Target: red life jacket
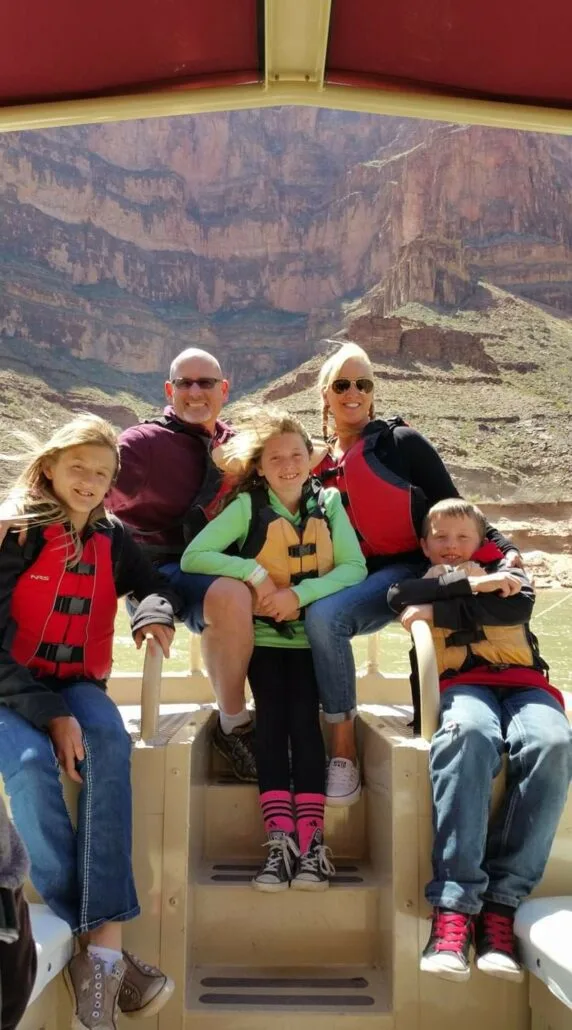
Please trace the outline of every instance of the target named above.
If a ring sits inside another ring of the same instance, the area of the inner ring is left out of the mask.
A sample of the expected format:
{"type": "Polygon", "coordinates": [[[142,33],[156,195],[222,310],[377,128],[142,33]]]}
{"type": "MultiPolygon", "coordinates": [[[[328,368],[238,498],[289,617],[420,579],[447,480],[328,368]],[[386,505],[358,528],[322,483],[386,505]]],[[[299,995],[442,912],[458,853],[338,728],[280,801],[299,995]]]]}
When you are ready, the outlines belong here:
{"type": "Polygon", "coordinates": [[[39,554],[19,577],[12,596],[10,614],[16,628],[10,649],[13,658],[33,671],[36,676],[54,676],[61,679],[78,678],[105,680],[111,672],[114,623],[117,609],[117,596],[113,573],[111,533],[97,529],[85,540],[80,560],[70,570],[66,567],[71,545],[64,526],[60,524],[46,527],[42,531],[43,545],[39,554]]]}
{"type": "Polygon", "coordinates": [[[407,424],[397,417],[388,421],[374,420],[367,425],[359,441],[349,448],[335,468],[325,470],[320,477],[324,483],[334,481],[341,494],[350,520],[359,537],[362,551],[366,557],[377,555],[395,555],[418,551],[419,541],[413,519],[413,498],[424,493],[383,464],[375,452],[380,440],[390,435],[397,426],[407,424]]]}

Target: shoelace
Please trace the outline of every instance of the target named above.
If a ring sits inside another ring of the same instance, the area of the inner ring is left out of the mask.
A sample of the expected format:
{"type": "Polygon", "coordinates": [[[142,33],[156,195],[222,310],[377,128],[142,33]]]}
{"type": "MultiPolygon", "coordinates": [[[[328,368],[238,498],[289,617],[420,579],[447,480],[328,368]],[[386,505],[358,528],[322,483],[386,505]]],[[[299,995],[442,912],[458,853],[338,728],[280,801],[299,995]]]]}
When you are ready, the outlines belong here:
{"type": "Polygon", "coordinates": [[[316,845],[300,857],[300,872],[306,872],[316,874],[319,870],[324,875],[330,877],[335,875],[335,868],[329,857],[332,853],[330,848],[324,845],[316,845]]]}
{"type": "Polygon", "coordinates": [[[482,917],[484,933],[487,939],[487,944],[491,950],[507,953],[512,955],[514,951],[513,924],[511,919],[507,916],[492,912],[484,912],[482,917]]]}
{"type": "Polygon", "coordinates": [[[280,863],[284,862],[288,876],[292,879],[293,873],[293,863],[294,859],[298,858],[300,853],[295,841],[285,833],[282,838],[273,838],[267,841],[263,846],[269,848],[269,854],[264,867],[264,873],[279,873],[280,863]]]}
{"type": "Polygon", "coordinates": [[[462,913],[439,911],[434,916],[433,934],[437,939],[435,946],[437,951],[460,951],[464,946],[467,934],[469,932],[472,917],[462,913]]]}

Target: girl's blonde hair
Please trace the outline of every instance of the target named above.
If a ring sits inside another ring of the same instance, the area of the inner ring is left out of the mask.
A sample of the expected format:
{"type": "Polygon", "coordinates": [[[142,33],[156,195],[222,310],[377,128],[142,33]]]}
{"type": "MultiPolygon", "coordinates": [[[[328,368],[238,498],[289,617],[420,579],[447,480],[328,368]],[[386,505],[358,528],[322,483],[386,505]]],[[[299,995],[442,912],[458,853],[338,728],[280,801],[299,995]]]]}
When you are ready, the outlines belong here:
{"type": "MultiPolygon", "coordinates": [[[[358,359],[368,366],[373,380],[373,366],[367,353],[357,344],[353,342],[347,342],[325,361],[321,368],[318,381],[322,405],[322,426],[323,436],[326,441],[329,437],[328,423],[330,410],[325,394],[334,380],[338,378],[345,363],[351,359],[358,359]]],[[[372,398],[369,414],[370,419],[374,419],[374,404],[372,398]]]]}
{"type": "Polygon", "coordinates": [[[245,407],[237,413],[237,420],[241,428],[224,447],[224,463],[233,484],[232,490],[224,498],[223,507],[227,506],[240,492],[251,491],[263,481],[257,471],[265,446],[271,438],[289,433],[298,434],[302,439],[309,455],[313,452],[313,444],[309,434],[298,418],[287,411],[273,407],[245,407]]]}
{"type": "MultiPolygon", "coordinates": [[[[53,492],[52,481],[46,476],[45,468],[56,460],[65,450],[82,445],[93,445],[106,447],[113,451],[116,461],[115,478],[119,469],[119,452],[116,432],[110,423],[95,415],[82,414],[62,426],[43,444],[29,434],[19,433],[14,435],[27,446],[25,452],[15,455],[2,455],[2,460],[24,463],[25,467],[9,490],[2,503],[2,517],[20,522],[24,525],[48,525],[68,521],[68,513],[53,492]]],[[[90,513],[89,523],[94,523],[106,515],[104,506],[100,505],[90,513]]],[[[74,544],[74,551],[79,555],[81,547],[77,533],[71,532],[74,544]]]]}

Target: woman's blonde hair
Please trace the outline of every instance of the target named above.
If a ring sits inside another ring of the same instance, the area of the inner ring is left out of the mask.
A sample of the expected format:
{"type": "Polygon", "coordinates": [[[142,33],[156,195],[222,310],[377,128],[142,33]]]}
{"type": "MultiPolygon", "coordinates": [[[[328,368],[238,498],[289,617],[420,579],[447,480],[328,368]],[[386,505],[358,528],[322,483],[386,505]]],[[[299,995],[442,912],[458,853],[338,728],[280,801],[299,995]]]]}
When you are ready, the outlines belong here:
{"type": "Polygon", "coordinates": [[[233,484],[232,490],[224,499],[223,507],[227,506],[240,492],[250,491],[261,483],[262,479],[257,471],[265,446],[271,438],[289,433],[298,434],[302,439],[309,455],[313,453],[313,443],[306,429],[297,417],[282,409],[266,406],[239,409],[236,417],[240,428],[236,435],[224,446],[224,463],[227,473],[233,484]]]}
{"type": "MultiPolygon", "coordinates": [[[[339,376],[344,364],[351,359],[358,359],[368,366],[373,380],[373,366],[367,353],[357,344],[353,342],[347,342],[325,361],[321,368],[318,381],[322,405],[322,426],[323,436],[326,441],[329,437],[328,422],[330,410],[325,394],[327,390],[339,376]]],[[[374,404],[372,399],[369,414],[370,419],[374,419],[374,404]]]]}
{"type": "MultiPolygon", "coordinates": [[[[91,445],[106,447],[113,451],[116,461],[115,478],[119,469],[119,452],[116,432],[110,423],[96,415],[82,414],[57,429],[47,442],[42,443],[29,434],[23,433],[14,434],[26,447],[24,453],[1,456],[2,460],[24,464],[24,467],[2,502],[2,517],[20,522],[24,525],[45,525],[68,522],[68,513],[53,492],[52,482],[45,473],[46,467],[58,459],[63,452],[73,447],[91,445]]],[[[90,513],[89,520],[92,524],[105,516],[104,506],[100,505],[90,513]]],[[[77,534],[72,529],[71,533],[74,543],[74,550],[78,555],[81,548],[77,534]]]]}

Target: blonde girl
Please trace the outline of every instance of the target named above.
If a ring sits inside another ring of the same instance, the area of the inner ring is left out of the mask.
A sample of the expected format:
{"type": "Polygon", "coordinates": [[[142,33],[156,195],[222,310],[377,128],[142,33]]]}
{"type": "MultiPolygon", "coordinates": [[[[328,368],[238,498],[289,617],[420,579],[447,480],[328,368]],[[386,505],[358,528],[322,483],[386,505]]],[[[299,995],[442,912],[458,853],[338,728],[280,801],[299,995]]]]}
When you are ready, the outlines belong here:
{"type": "Polygon", "coordinates": [[[328,887],[333,868],[323,845],[325,757],[312,655],[304,627],[305,606],[365,578],[365,562],[336,490],[323,490],[311,475],[313,444],[301,423],[287,412],[257,408],[244,418],[244,427],[224,448],[227,466],[238,479],[225,509],[188,545],[180,564],[185,572],[234,577],[248,583],[254,596],[255,644],[248,675],[257,708],[256,754],[261,805],[267,836],[268,855],[254,881],[255,888],[271,892],[285,889],[322,890],[328,887]]]}
{"type": "Polygon", "coordinates": [[[171,995],[174,985],[165,975],[122,950],[122,923],[139,914],[131,863],[131,831],[130,740],[118,710],[105,691],[111,667],[114,622],[118,596],[131,592],[139,603],[131,624],[137,647],[151,633],[168,656],[178,601],[151,567],[120,522],[106,513],[103,501],[118,471],[118,452],[114,428],[96,416],[82,415],[58,429],[47,443],[28,455],[23,473],[14,482],[2,507],[4,518],[17,524],[0,545],[0,768],[16,825],[31,855],[31,879],[46,903],[81,937],[81,947],[65,972],[74,1005],[74,1030],[115,1030],[118,1012],[148,1014],[158,1011],[171,995]],[[60,769],[79,785],[78,826],[73,828],[63,799],[60,769]]]}

